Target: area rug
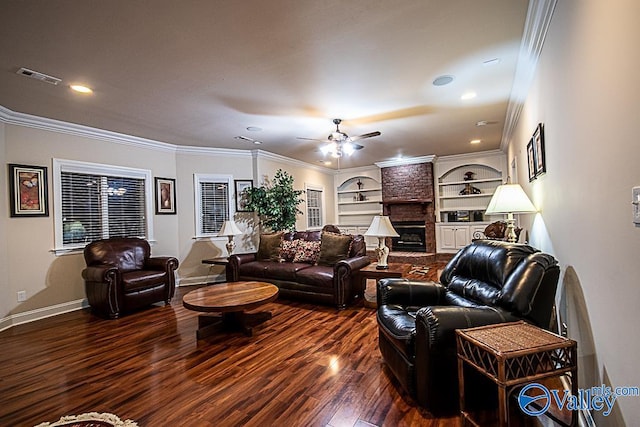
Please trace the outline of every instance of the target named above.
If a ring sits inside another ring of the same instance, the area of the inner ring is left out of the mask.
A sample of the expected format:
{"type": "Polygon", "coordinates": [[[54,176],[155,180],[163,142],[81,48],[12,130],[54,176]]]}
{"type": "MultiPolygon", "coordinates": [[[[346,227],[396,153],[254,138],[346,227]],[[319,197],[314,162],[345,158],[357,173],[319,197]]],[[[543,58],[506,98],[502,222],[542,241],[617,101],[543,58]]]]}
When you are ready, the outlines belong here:
{"type": "Polygon", "coordinates": [[[36,427],[138,427],[138,424],[131,420],[122,420],[116,415],[108,413],[102,413],[92,412],[79,415],[62,416],[58,421],[52,423],[44,422],[35,426],[36,427]]]}

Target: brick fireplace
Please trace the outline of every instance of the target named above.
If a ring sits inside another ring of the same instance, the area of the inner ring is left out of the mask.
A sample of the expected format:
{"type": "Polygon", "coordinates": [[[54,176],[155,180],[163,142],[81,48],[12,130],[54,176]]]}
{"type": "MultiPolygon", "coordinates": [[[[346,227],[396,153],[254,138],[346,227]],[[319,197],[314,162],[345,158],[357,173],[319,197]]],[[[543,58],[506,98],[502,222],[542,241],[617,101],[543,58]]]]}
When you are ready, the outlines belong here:
{"type": "MultiPolygon", "coordinates": [[[[433,175],[433,165],[430,161],[422,163],[385,167],[381,168],[382,188],[382,201],[385,215],[389,216],[392,224],[424,223],[426,253],[436,253],[435,228],[434,184],[433,175]]],[[[393,246],[393,242],[387,242],[392,251],[397,250],[405,250],[393,246]]]]}

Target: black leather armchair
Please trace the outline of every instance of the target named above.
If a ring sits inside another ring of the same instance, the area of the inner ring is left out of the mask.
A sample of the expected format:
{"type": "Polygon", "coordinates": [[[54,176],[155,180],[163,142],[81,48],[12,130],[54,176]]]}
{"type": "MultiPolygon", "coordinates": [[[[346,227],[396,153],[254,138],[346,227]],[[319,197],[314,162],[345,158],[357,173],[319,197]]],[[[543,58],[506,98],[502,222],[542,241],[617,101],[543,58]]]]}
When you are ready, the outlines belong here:
{"type": "Polygon", "coordinates": [[[175,271],[178,266],[178,260],[173,257],[150,257],[150,244],[146,240],[138,238],[112,238],[92,242],[85,247],[84,256],[87,267],[81,272],[85,282],[85,288],[89,304],[96,313],[112,319],[118,318],[121,313],[162,301],[168,304],[174,295],[175,289],[175,271]]]}
{"type": "MultiPolygon", "coordinates": [[[[423,407],[433,414],[449,413],[458,408],[458,385],[455,329],[459,329],[513,321],[524,320],[548,330],[551,322],[559,271],[556,259],[527,245],[499,241],[479,240],[459,251],[443,270],[440,278],[441,284],[400,279],[383,279],[378,282],[377,301],[378,305],[379,345],[384,361],[405,390],[423,407]]],[[[477,375],[474,381],[483,381],[477,375]]]]}

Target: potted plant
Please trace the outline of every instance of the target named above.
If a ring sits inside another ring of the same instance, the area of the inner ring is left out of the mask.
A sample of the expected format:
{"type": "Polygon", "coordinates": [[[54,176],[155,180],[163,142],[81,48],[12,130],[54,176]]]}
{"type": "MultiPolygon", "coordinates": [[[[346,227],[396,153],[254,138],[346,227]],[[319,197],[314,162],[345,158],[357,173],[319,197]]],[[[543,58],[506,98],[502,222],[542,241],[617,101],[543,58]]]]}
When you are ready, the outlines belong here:
{"type": "Polygon", "coordinates": [[[293,187],[293,177],[285,171],[278,168],[271,183],[267,180],[262,186],[247,189],[249,202],[248,200],[247,208],[257,213],[260,218],[262,226],[273,231],[295,231],[296,218],[297,214],[303,214],[297,207],[303,200],[301,197],[303,190],[295,190],[293,187]]]}

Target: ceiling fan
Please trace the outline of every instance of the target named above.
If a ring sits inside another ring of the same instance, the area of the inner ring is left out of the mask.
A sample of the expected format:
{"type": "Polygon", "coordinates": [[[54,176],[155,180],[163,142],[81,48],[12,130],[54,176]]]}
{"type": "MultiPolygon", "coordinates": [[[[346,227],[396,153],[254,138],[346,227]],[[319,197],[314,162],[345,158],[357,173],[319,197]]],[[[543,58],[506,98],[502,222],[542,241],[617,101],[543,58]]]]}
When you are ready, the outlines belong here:
{"type": "Polygon", "coordinates": [[[350,137],[344,132],[340,131],[339,126],[342,120],[340,119],[333,119],[333,122],[336,126],[336,130],[329,135],[326,141],[309,138],[298,137],[298,139],[318,141],[327,143],[320,147],[320,151],[324,154],[330,154],[334,157],[338,158],[345,154],[349,156],[353,154],[357,150],[363,149],[363,146],[359,144],[355,144],[354,141],[381,135],[381,132],[377,131],[364,134],[358,136],[350,137]]]}

